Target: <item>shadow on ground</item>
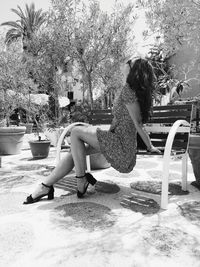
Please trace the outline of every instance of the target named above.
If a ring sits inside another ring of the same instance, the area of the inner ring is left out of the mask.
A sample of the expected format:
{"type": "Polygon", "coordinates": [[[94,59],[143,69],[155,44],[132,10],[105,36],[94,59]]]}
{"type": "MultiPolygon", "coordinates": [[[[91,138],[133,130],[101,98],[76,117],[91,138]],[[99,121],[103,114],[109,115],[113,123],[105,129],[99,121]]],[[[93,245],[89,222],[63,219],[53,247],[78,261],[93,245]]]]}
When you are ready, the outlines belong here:
{"type": "Polygon", "coordinates": [[[96,229],[107,228],[113,226],[116,220],[116,217],[108,207],[103,205],[91,202],[81,202],[79,203],[71,203],[59,206],[54,209],[51,213],[51,221],[52,221],[58,225],[63,228],[75,227],[76,228],[78,227],[85,228],[90,231],[94,231],[96,229]]]}
{"type": "MultiPolygon", "coordinates": [[[[161,194],[161,189],[162,185],[161,181],[137,181],[130,184],[131,188],[135,189],[136,190],[145,192],[150,193],[157,194],[161,194]]],[[[183,191],[181,187],[181,183],[179,182],[170,182],[169,185],[169,195],[185,195],[189,194],[189,191],[183,191]]]]}
{"type": "Polygon", "coordinates": [[[183,216],[194,223],[198,226],[200,227],[199,220],[200,222],[200,201],[192,201],[184,203],[180,205],[179,204],[179,208],[181,212],[182,216],[183,216]]]}

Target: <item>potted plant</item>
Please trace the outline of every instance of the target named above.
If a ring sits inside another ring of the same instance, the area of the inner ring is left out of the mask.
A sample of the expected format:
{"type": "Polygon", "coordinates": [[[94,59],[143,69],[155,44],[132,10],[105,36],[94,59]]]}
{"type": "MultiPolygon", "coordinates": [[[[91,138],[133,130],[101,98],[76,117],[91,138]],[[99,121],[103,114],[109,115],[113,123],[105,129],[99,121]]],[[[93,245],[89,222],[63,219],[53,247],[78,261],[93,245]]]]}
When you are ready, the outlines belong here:
{"type": "Polygon", "coordinates": [[[48,95],[42,94],[38,94],[36,95],[35,96],[35,101],[32,100],[31,113],[36,126],[36,130],[35,135],[36,133],[37,139],[35,140],[30,140],[29,143],[31,151],[33,158],[39,159],[40,158],[44,158],[48,157],[51,141],[47,139],[43,133],[45,129],[49,119],[48,118],[49,105],[48,104],[48,95]]]}
{"type": "Polygon", "coordinates": [[[16,126],[11,126],[10,123],[10,117],[13,113],[13,112],[18,105],[18,100],[12,96],[7,95],[8,92],[3,92],[6,94],[1,94],[0,101],[0,118],[1,122],[0,127],[0,155],[16,154],[20,153],[22,147],[23,141],[23,137],[25,133],[26,127],[20,126],[22,127],[16,126]]]}

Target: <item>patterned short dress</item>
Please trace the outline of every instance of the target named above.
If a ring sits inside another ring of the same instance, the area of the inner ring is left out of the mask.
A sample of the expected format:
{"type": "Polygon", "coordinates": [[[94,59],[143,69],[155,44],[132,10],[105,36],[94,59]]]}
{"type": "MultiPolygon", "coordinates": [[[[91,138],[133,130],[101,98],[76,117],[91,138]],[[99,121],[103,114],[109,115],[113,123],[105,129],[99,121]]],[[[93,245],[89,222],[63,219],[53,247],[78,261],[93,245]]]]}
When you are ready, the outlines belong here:
{"type": "Polygon", "coordinates": [[[97,137],[100,147],[101,152],[114,169],[122,173],[127,173],[131,172],[136,163],[136,153],[137,141],[136,137],[137,132],[134,124],[125,105],[127,104],[134,103],[137,99],[134,91],[130,88],[127,83],[122,89],[114,104],[113,109],[113,115],[114,117],[109,130],[102,130],[99,128],[97,128],[97,137]]]}

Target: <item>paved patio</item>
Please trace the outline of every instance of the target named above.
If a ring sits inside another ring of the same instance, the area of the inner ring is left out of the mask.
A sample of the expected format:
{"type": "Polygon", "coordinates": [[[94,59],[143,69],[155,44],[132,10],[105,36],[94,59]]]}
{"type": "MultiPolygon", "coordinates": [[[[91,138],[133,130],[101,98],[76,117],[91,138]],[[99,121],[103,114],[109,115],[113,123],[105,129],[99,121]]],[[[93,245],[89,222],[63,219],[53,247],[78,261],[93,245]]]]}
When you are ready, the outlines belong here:
{"type": "Polygon", "coordinates": [[[170,168],[170,198],[168,210],[164,211],[159,209],[160,199],[159,193],[160,189],[161,165],[162,161],[159,156],[152,157],[142,156],[138,157],[136,168],[129,174],[120,174],[112,168],[93,171],[93,175],[97,178],[98,182],[95,188],[91,187],[84,199],[76,199],[76,183],[73,172],[56,184],[54,201],[43,200],[31,205],[22,205],[23,201],[44,176],[50,173],[55,163],[55,148],[52,147],[48,158],[40,160],[33,160],[27,141],[34,135],[25,135],[23,149],[21,154],[3,157],[0,172],[0,266],[41,267],[77,266],[92,267],[119,267],[123,266],[130,267],[156,267],[160,266],[181,267],[187,266],[200,267],[200,192],[190,184],[194,177],[191,165],[189,160],[188,181],[188,193],[182,192],[180,188],[180,160],[172,160],[170,168]],[[152,193],[140,191],[135,189],[145,190],[152,193]]]}

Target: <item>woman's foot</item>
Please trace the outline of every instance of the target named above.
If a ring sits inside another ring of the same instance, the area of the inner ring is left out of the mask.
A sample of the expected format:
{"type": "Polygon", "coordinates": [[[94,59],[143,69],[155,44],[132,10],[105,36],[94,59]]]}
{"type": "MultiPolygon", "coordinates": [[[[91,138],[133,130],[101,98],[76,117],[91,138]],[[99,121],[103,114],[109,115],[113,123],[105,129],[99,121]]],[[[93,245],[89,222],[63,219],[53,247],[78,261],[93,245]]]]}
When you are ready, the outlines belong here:
{"type": "Polygon", "coordinates": [[[76,176],[77,180],[77,188],[78,188],[77,192],[77,196],[78,198],[82,198],[86,192],[89,185],[89,184],[94,185],[95,185],[95,184],[97,180],[89,173],[84,174],[86,175],[80,176],[76,176]]]}
{"type": "Polygon", "coordinates": [[[27,197],[26,202],[25,200],[23,204],[31,204],[36,202],[40,200],[42,197],[47,196],[48,196],[49,201],[50,200],[54,198],[54,190],[53,186],[49,186],[43,183],[41,183],[31,195],[27,197]]]}

